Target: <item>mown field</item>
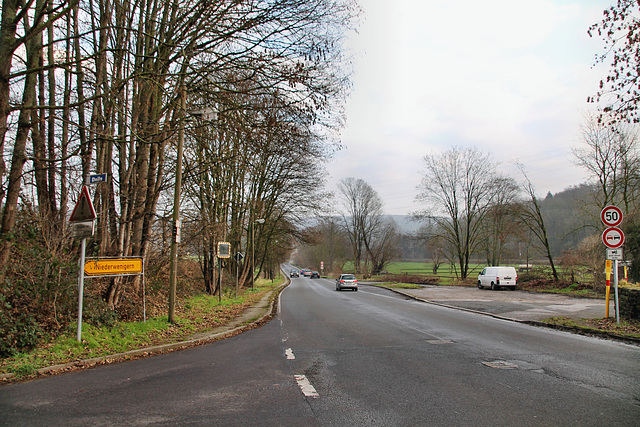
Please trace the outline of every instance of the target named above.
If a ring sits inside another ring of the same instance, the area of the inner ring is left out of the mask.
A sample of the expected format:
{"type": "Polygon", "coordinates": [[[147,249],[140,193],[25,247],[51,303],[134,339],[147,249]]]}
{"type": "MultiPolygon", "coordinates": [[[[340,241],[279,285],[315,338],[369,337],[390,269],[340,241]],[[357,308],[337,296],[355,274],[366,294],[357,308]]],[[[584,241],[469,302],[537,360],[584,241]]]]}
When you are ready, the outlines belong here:
{"type": "MultiPolygon", "coordinates": [[[[389,274],[398,275],[411,276],[415,275],[420,276],[434,277],[438,279],[438,284],[452,284],[460,282],[459,275],[455,273],[458,269],[457,266],[448,263],[440,265],[436,274],[433,273],[434,264],[423,262],[394,262],[389,265],[386,270],[389,274]]],[[[476,278],[478,274],[484,267],[484,265],[478,264],[470,264],[469,269],[469,277],[476,278]]]]}
{"type": "MultiPolygon", "coordinates": [[[[520,289],[548,292],[566,293],[582,296],[602,296],[605,290],[604,283],[595,283],[593,272],[586,267],[580,266],[556,266],[560,281],[554,282],[550,266],[543,264],[533,264],[530,269],[522,269],[516,264],[502,264],[515,267],[518,272],[518,285],[520,289]]],[[[469,267],[469,273],[467,279],[461,281],[457,265],[446,263],[440,265],[435,275],[433,271],[434,264],[425,262],[391,262],[383,273],[378,275],[371,275],[364,273],[357,275],[362,279],[390,282],[421,284],[475,286],[477,282],[477,276],[487,264],[472,263],[469,267]]],[[[344,267],[345,272],[353,272],[353,263],[347,263],[344,267]]]]}
{"type": "MultiPolygon", "coordinates": [[[[484,264],[470,263],[468,279],[462,283],[459,273],[457,274],[458,269],[457,265],[446,263],[441,264],[438,269],[436,274],[433,273],[434,264],[426,262],[393,262],[388,265],[383,273],[379,275],[375,275],[361,274],[361,276],[371,279],[383,280],[391,278],[388,276],[395,276],[411,278],[414,277],[417,281],[418,278],[431,279],[428,283],[445,285],[460,284],[475,284],[478,275],[486,265],[484,264]]],[[[353,263],[345,263],[344,271],[353,272],[353,263]]],[[[542,275],[546,274],[544,268],[540,267],[539,271],[542,275]]],[[[517,265],[509,265],[517,268],[517,265]]]]}

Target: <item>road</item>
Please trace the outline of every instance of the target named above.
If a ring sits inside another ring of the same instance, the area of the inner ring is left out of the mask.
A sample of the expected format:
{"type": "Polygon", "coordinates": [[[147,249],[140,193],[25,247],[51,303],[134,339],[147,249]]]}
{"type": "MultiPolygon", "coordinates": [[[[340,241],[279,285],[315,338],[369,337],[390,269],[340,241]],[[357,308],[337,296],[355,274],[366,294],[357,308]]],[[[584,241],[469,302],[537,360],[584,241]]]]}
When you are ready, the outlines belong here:
{"type": "Polygon", "coordinates": [[[295,278],[281,296],[281,310],[276,319],[262,327],[213,344],[146,359],[0,387],[0,422],[4,425],[127,425],[322,426],[326,425],[359,426],[472,425],[591,426],[606,425],[637,426],[640,415],[640,347],[515,323],[482,315],[410,300],[383,289],[363,285],[358,292],[335,292],[333,282],[327,279],[295,278]]]}

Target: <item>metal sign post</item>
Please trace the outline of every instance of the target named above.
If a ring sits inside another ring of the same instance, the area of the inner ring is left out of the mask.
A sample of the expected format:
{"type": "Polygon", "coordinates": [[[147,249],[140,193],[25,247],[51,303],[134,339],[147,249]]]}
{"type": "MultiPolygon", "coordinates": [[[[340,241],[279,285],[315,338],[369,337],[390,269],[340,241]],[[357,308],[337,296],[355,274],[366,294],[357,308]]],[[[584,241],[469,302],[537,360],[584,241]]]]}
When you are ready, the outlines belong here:
{"type": "Polygon", "coordinates": [[[93,236],[95,228],[96,213],[91,200],[87,187],[83,185],[77,202],[69,219],[73,226],[75,235],[81,239],[81,248],[78,283],[78,308],[77,331],[77,341],[81,343],[82,325],[83,301],[84,271],[86,244],[87,237],[93,236]]]}
{"type": "MultiPolygon", "coordinates": [[[[607,278],[609,278],[609,269],[613,260],[613,270],[615,293],[616,322],[619,326],[620,321],[619,316],[618,281],[618,261],[622,259],[622,249],[620,249],[623,245],[625,240],[625,236],[622,230],[616,227],[622,223],[623,217],[622,211],[615,206],[607,206],[602,209],[600,217],[603,224],[607,227],[602,234],[603,243],[607,246],[607,278]]],[[[608,317],[609,295],[609,287],[607,287],[606,310],[606,317],[608,317]]]]}
{"type": "Polygon", "coordinates": [[[616,322],[619,326],[620,322],[620,317],[619,313],[620,309],[618,295],[618,262],[619,261],[615,260],[613,261],[614,267],[614,276],[615,296],[616,318],[616,322]]]}
{"type": "Polygon", "coordinates": [[[605,265],[606,288],[605,305],[606,303],[605,312],[605,318],[609,318],[610,293],[610,284],[611,268],[611,264],[612,264],[611,260],[606,260],[605,265]]]}
{"type": "Polygon", "coordinates": [[[238,293],[239,279],[239,262],[244,258],[244,254],[240,252],[238,252],[234,257],[234,258],[236,262],[236,276],[235,293],[235,297],[236,301],[238,297],[237,295],[238,293]]]}
{"type": "Polygon", "coordinates": [[[78,282],[78,304],[77,327],[77,341],[80,342],[82,341],[81,334],[82,336],[82,326],[83,304],[84,271],[85,256],[86,244],[86,237],[81,239],[80,268],[78,282]]]}
{"type": "Polygon", "coordinates": [[[219,302],[221,302],[222,296],[222,259],[230,258],[230,243],[226,242],[218,242],[217,247],[217,255],[219,266],[218,288],[219,296],[219,302]]]}
{"type": "Polygon", "coordinates": [[[222,298],[222,258],[218,258],[219,269],[218,282],[218,286],[219,302],[221,302],[222,298]]]}

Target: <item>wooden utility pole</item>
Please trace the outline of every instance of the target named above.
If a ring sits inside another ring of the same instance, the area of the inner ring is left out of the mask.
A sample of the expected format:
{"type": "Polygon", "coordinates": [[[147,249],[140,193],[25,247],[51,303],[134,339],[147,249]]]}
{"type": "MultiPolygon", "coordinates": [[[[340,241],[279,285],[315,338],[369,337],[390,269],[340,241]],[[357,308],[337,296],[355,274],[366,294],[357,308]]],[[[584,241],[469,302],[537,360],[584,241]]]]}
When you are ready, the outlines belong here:
{"type": "Polygon", "coordinates": [[[170,258],[170,280],[169,303],[168,321],[175,324],[175,310],[178,262],[178,245],[180,242],[180,203],[182,179],[182,164],[184,136],[184,115],[186,107],[185,100],[185,88],[181,85],[180,96],[181,100],[180,104],[179,123],[177,157],[173,214],[173,225],[170,258]]]}

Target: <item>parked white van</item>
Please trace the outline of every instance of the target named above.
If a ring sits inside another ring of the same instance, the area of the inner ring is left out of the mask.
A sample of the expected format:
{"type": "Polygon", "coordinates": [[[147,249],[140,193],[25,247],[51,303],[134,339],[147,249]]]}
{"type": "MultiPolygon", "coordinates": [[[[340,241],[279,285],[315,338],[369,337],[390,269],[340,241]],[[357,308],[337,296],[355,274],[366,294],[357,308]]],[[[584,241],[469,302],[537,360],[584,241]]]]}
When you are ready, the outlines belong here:
{"type": "Polygon", "coordinates": [[[517,273],[514,267],[495,266],[493,267],[485,267],[479,275],[478,278],[478,288],[483,289],[486,287],[490,287],[493,291],[503,287],[515,290],[517,283],[517,273]]]}

